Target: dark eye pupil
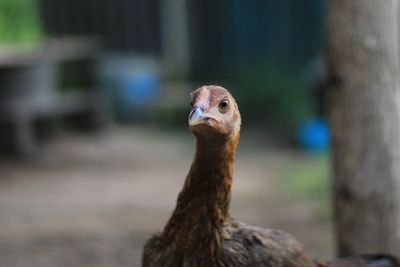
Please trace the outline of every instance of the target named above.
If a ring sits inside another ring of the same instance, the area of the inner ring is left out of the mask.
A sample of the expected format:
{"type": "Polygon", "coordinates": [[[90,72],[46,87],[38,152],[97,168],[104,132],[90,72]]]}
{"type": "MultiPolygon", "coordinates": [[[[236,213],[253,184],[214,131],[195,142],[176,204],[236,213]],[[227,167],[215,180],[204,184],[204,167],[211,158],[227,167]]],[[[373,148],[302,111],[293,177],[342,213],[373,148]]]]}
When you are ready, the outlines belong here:
{"type": "Polygon", "coordinates": [[[221,100],[220,107],[223,108],[227,108],[228,104],[228,101],[227,100],[223,100],[222,102],[221,100]]]}

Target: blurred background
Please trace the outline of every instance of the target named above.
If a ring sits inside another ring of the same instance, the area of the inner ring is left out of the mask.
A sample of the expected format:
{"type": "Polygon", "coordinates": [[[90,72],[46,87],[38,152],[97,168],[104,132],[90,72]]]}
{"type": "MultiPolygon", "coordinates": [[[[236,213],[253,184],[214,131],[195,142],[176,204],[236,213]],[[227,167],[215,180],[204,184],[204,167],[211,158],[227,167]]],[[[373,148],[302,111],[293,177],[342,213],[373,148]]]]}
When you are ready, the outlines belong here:
{"type": "Polygon", "coordinates": [[[238,153],[233,191],[232,215],[247,223],[288,231],[297,237],[315,257],[331,257],[334,253],[329,196],[329,131],[325,118],[324,90],[325,68],[323,55],[324,23],[324,0],[211,1],[155,0],[0,0],[0,266],[139,266],[143,242],[152,232],[162,228],[174,207],[176,198],[190,165],[194,149],[194,139],[188,130],[189,92],[204,84],[217,84],[228,88],[236,98],[243,116],[242,139],[238,153]]]}

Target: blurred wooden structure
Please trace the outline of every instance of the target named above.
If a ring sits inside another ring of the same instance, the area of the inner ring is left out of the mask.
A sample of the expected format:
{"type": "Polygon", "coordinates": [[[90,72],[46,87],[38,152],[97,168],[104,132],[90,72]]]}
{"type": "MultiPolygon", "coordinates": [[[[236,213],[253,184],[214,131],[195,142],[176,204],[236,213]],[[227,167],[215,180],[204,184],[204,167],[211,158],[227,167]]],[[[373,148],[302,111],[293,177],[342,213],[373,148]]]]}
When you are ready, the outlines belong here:
{"type": "Polygon", "coordinates": [[[93,60],[97,53],[98,49],[94,43],[87,40],[74,40],[56,40],[50,41],[34,50],[22,52],[18,50],[4,49],[0,55],[0,121],[2,129],[2,139],[6,144],[1,145],[14,149],[18,155],[31,155],[37,150],[37,138],[35,132],[35,122],[44,119],[56,119],[71,114],[89,112],[93,114],[96,120],[108,121],[105,101],[102,98],[100,90],[94,84],[82,90],[62,91],[60,87],[60,82],[63,78],[62,72],[63,64],[77,60],[88,59],[93,60]]]}

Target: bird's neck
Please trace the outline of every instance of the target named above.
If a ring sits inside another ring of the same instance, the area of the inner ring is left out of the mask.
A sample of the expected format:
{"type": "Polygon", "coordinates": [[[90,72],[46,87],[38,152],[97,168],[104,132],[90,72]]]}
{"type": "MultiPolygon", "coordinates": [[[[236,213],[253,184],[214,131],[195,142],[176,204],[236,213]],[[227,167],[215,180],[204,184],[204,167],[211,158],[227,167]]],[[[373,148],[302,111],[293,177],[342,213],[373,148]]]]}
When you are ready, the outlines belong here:
{"type": "Polygon", "coordinates": [[[229,224],[229,211],[234,160],[239,138],[239,132],[228,139],[215,142],[198,138],[196,142],[196,153],[191,167],[183,188],[179,195],[176,207],[171,217],[164,230],[163,234],[164,238],[182,248],[186,252],[191,250],[198,252],[204,250],[214,255],[220,246],[224,234],[223,230],[223,226],[229,224]]]}
{"type": "Polygon", "coordinates": [[[231,138],[225,141],[210,143],[198,139],[196,143],[196,152],[195,157],[188,175],[183,189],[178,200],[178,204],[182,200],[181,206],[185,206],[185,202],[194,202],[199,205],[216,208],[224,220],[228,217],[230,201],[234,162],[238,141],[238,136],[231,138]]]}

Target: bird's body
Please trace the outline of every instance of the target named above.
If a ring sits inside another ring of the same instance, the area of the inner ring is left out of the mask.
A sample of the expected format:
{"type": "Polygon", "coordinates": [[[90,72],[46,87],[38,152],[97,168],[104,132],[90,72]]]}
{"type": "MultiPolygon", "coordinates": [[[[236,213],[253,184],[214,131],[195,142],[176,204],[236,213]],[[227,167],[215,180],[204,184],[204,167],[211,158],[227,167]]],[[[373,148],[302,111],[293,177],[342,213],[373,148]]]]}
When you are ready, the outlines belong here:
{"type": "MultiPolygon", "coordinates": [[[[334,265],[335,262],[315,262],[304,251],[300,243],[294,238],[288,234],[278,230],[264,229],[247,225],[232,218],[229,211],[234,160],[237,147],[239,141],[241,118],[236,102],[226,89],[216,86],[203,86],[192,93],[192,110],[189,116],[189,125],[196,138],[196,153],[182,190],[179,195],[175,209],[163,231],[152,236],[145,245],[143,255],[143,267],[317,267],[326,267],[330,266],[349,267],[353,265],[334,265]]],[[[387,266],[373,265],[373,267],[392,267],[396,265],[387,266]]],[[[353,267],[368,266],[367,265],[354,265],[353,267]]]]}
{"type": "Polygon", "coordinates": [[[217,244],[213,245],[205,240],[196,244],[192,244],[192,249],[188,248],[183,250],[178,249],[172,245],[167,245],[163,244],[161,233],[153,236],[146,245],[143,266],[160,266],[207,267],[250,267],[254,266],[259,267],[285,266],[290,267],[316,266],[312,260],[306,256],[301,246],[293,237],[286,233],[281,231],[254,227],[232,220],[231,225],[224,226],[222,230],[226,232],[227,236],[222,237],[220,246],[217,244]]]}

